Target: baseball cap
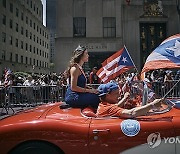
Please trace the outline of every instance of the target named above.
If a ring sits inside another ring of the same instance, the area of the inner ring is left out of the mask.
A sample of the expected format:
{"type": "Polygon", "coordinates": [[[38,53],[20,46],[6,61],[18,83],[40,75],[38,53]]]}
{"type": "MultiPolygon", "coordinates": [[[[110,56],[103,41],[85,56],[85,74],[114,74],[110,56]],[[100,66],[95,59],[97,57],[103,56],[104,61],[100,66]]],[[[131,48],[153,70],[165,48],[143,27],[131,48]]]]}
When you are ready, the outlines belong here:
{"type": "Polygon", "coordinates": [[[98,88],[99,94],[98,96],[101,96],[106,95],[106,94],[118,89],[118,84],[114,82],[109,82],[105,84],[101,84],[98,88]]]}

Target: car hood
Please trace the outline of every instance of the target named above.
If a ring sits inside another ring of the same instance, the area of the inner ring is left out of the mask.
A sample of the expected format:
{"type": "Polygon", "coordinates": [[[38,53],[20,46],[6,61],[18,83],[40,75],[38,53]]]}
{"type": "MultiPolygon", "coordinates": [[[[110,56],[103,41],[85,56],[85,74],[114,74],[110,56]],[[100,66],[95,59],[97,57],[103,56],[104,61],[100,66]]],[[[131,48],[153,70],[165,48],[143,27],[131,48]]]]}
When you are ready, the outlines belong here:
{"type": "Polygon", "coordinates": [[[24,110],[13,115],[5,118],[1,120],[0,121],[0,126],[3,125],[9,124],[20,123],[27,122],[31,121],[36,120],[42,117],[43,119],[45,114],[46,116],[46,113],[56,106],[58,106],[62,103],[54,103],[52,104],[48,104],[37,107],[30,109],[24,110]]]}

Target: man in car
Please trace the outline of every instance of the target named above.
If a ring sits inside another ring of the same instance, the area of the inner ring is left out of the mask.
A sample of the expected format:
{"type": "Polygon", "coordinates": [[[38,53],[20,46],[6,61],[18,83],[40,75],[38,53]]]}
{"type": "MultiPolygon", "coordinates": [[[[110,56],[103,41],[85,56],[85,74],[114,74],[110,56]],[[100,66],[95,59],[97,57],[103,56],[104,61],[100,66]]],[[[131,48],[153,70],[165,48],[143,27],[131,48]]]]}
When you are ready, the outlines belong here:
{"type": "Polygon", "coordinates": [[[98,117],[114,116],[126,118],[134,118],[134,117],[146,115],[150,110],[156,107],[160,107],[162,102],[162,99],[155,99],[154,101],[147,104],[143,106],[137,107],[135,107],[131,109],[126,109],[122,108],[123,104],[126,102],[130,95],[128,92],[127,92],[121,100],[119,100],[119,89],[118,85],[114,82],[110,82],[106,84],[102,84],[98,87],[99,95],[101,102],[99,105],[96,113],[98,117]]]}

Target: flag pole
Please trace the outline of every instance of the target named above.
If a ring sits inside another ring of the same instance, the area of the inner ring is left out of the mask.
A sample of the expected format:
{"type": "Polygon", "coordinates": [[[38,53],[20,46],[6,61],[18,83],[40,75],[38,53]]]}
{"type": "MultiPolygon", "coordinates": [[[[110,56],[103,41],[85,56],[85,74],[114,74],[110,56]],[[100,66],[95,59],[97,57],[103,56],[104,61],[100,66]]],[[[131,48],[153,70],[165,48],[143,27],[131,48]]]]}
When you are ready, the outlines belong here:
{"type": "Polygon", "coordinates": [[[128,56],[129,54],[130,59],[132,62],[138,74],[139,74],[139,72],[131,57],[125,45],[124,44],[124,48],[126,49],[128,56]]]}

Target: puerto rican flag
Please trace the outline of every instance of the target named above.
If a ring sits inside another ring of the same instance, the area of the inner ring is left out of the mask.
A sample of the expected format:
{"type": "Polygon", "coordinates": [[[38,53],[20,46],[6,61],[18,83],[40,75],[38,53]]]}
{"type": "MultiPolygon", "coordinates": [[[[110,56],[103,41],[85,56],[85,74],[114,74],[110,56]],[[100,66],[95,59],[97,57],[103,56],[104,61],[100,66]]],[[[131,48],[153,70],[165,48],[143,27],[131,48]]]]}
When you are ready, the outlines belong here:
{"type": "Polygon", "coordinates": [[[161,43],[148,57],[145,63],[141,73],[142,75],[143,76],[145,72],[147,72],[151,70],[163,68],[180,68],[180,34],[176,34],[168,38],[161,43]]]}
{"type": "Polygon", "coordinates": [[[99,69],[97,73],[96,73],[99,78],[105,83],[106,83],[118,76],[124,72],[134,67],[135,66],[125,46],[123,48],[114,54],[110,57],[105,60],[102,64],[102,68],[99,69]]]}

